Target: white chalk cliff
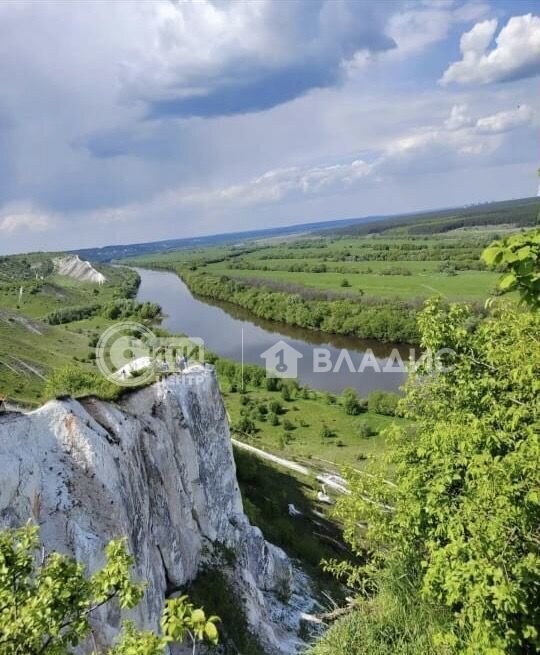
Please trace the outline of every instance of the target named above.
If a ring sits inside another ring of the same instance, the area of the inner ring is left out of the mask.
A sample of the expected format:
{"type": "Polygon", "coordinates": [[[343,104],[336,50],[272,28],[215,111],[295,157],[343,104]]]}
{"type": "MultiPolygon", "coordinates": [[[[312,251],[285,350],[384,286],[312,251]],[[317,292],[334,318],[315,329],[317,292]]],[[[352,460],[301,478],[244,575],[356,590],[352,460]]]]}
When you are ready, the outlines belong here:
{"type": "MultiPolygon", "coordinates": [[[[103,547],[113,538],[125,536],[137,562],[136,576],[149,582],[143,602],[131,615],[139,625],[156,630],[166,594],[195,579],[200,568],[225,549],[234,553],[233,561],[222,566],[246,612],[252,630],[258,635],[269,653],[295,653],[303,645],[296,636],[301,609],[305,609],[305,583],[282,550],[265,541],[259,529],[250,525],[245,515],[237,482],[227,419],[213,369],[207,366],[195,381],[178,375],[133,393],[116,405],[95,399],[77,401],[70,399],[55,400],[28,414],[9,414],[0,418],[0,527],[19,527],[30,518],[39,524],[46,551],[57,550],[74,555],[92,570],[103,564],[103,547]],[[289,596],[285,605],[279,600],[289,596]]],[[[120,618],[115,608],[104,608],[96,621],[98,645],[110,644],[118,631],[120,618]]]]}
{"type": "Polygon", "coordinates": [[[99,284],[104,284],[106,281],[106,277],[92,266],[90,262],[83,260],[77,255],[66,255],[66,256],[54,258],[53,261],[56,272],[60,275],[67,276],[81,282],[87,282],[99,284]]]}

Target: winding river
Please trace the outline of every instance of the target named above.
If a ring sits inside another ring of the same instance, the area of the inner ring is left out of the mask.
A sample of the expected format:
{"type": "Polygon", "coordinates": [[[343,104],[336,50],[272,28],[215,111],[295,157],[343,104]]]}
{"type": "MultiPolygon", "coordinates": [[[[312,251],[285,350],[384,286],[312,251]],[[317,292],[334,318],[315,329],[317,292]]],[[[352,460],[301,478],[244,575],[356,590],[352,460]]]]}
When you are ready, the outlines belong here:
{"type": "Polygon", "coordinates": [[[362,396],[376,389],[396,391],[407,376],[404,372],[395,370],[396,360],[388,360],[393,349],[406,361],[410,352],[407,346],[362,340],[354,337],[331,335],[258,319],[248,311],[231,304],[206,301],[193,296],[182,280],[174,273],[136,268],[141,280],[137,296],[139,302],[150,301],[160,304],[165,315],[162,326],[170,331],[203,339],[206,348],[225,358],[264,366],[263,353],[281,340],[296,350],[301,357],[294,356],[297,362],[299,382],[317,389],[338,393],[347,387],[355,387],[362,396]],[[364,372],[357,372],[363,361],[364,372]],[[394,370],[382,370],[385,366],[394,370]],[[371,351],[372,356],[364,356],[371,351]]]}

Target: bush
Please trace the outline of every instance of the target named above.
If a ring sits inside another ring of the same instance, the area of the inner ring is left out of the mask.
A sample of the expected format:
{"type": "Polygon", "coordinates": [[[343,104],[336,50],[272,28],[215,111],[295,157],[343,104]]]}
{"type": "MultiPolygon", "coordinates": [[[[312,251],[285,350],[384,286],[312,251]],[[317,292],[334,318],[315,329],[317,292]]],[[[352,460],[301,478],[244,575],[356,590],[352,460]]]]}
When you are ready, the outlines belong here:
{"type": "Polygon", "coordinates": [[[323,424],[321,428],[320,433],[321,438],[323,441],[330,438],[334,437],[335,435],[334,431],[327,425],[323,424]]]}
{"type": "Polygon", "coordinates": [[[255,424],[252,419],[247,416],[241,416],[236,427],[239,431],[247,434],[251,434],[255,433],[256,429],[255,424]]]}
{"type": "Polygon", "coordinates": [[[395,416],[399,400],[399,396],[390,392],[380,391],[372,391],[368,397],[368,405],[369,411],[383,415],[395,416]]]}
{"type": "MultiPolygon", "coordinates": [[[[386,469],[369,477],[351,472],[347,474],[351,495],[339,498],[335,515],[344,522],[344,531],[354,550],[369,549],[372,554],[371,567],[357,572],[357,581],[361,575],[374,576],[371,583],[379,590],[398,580],[405,586],[414,608],[428,602],[432,616],[440,607],[447,607],[449,622],[419,651],[409,649],[403,652],[457,652],[461,655],[514,655],[540,652],[538,586],[540,579],[538,528],[540,524],[538,410],[540,355],[540,313],[519,310],[507,303],[472,329],[468,329],[470,312],[466,305],[443,306],[438,300],[428,301],[420,322],[424,346],[435,352],[444,346],[454,352],[453,367],[437,375],[421,369],[411,373],[401,411],[415,426],[394,425],[387,466],[393,469],[393,486],[384,481],[386,469]],[[358,532],[358,520],[366,521],[366,531],[358,532]]],[[[415,623],[408,619],[404,626],[413,631],[415,623]]],[[[398,607],[405,599],[393,592],[398,607]]],[[[379,653],[386,642],[380,635],[379,653]]],[[[398,629],[402,641],[407,633],[398,629]]]]}
{"type": "Polygon", "coordinates": [[[280,401],[276,400],[272,400],[269,405],[270,412],[277,415],[277,414],[281,414],[283,411],[282,405],[281,405],[280,401]]]}
{"type": "Polygon", "coordinates": [[[107,400],[112,400],[116,399],[121,395],[122,387],[111,383],[102,376],[96,373],[79,368],[69,366],[53,371],[48,377],[45,389],[45,393],[46,397],[51,398],[66,396],[71,396],[75,398],[85,396],[94,395],[107,400]]]}
{"type": "Polygon", "coordinates": [[[46,319],[49,324],[54,325],[64,324],[80,320],[93,316],[99,311],[100,306],[96,304],[79,307],[64,307],[66,308],[56,310],[47,315],[46,319]]]}
{"type": "Polygon", "coordinates": [[[356,390],[352,388],[348,388],[344,390],[342,398],[343,398],[343,404],[346,415],[357,415],[361,413],[361,408],[356,390]]]}
{"type": "Polygon", "coordinates": [[[360,437],[364,438],[368,438],[377,434],[376,430],[373,429],[368,422],[364,421],[359,424],[358,429],[358,433],[360,437]]]}
{"type": "Polygon", "coordinates": [[[287,431],[291,431],[295,429],[295,425],[288,419],[284,419],[283,424],[283,429],[287,431]]]}
{"type": "MultiPolygon", "coordinates": [[[[0,611],[0,652],[4,655],[65,655],[82,650],[82,644],[87,643],[92,629],[90,617],[103,605],[114,605],[107,611],[114,611],[120,622],[122,609],[130,610],[138,605],[144,594],[144,585],[132,579],[131,571],[134,561],[127,549],[125,540],[112,541],[105,547],[105,565],[86,578],[84,565],[59,552],[46,553],[40,546],[37,528],[29,525],[17,530],[0,530],[0,596],[2,600],[0,611]]],[[[217,645],[218,633],[215,623],[218,617],[207,618],[203,609],[195,609],[186,596],[165,601],[165,608],[160,622],[164,636],[137,630],[132,623],[125,622],[114,647],[99,651],[105,654],[162,655],[172,642],[180,643],[189,636],[191,650],[195,653],[197,642],[206,640],[217,645]]]]}

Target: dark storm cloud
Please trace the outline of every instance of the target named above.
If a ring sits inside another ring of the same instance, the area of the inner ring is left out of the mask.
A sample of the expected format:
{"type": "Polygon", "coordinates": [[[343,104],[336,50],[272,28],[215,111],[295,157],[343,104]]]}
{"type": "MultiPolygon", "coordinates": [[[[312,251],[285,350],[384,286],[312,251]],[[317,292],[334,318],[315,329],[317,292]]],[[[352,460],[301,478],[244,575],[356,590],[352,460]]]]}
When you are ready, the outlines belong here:
{"type": "MultiPolygon", "coordinates": [[[[147,118],[158,118],[166,116],[190,117],[194,116],[211,117],[262,111],[297,98],[313,89],[330,87],[340,84],[344,77],[345,65],[360,51],[374,53],[395,49],[395,41],[384,33],[386,21],[391,10],[395,10],[396,3],[364,3],[353,0],[297,0],[293,2],[275,2],[264,5],[264,30],[259,43],[255,42],[246,47],[242,44],[243,32],[239,30],[237,47],[224,47],[215,59],[206,54],[203,65],[195,65],[193,72],[186,72],[184,60],[169,62],[165,81],[141,92],[139,97],[148,104],[147,118]]],[[[183,32],[174,32],[174,26],[167,30],[167,51],[171,52],[182,43],[183,32]]],[[[255,35],[260,26],[254,19],[253,31],[255,35]]]]}

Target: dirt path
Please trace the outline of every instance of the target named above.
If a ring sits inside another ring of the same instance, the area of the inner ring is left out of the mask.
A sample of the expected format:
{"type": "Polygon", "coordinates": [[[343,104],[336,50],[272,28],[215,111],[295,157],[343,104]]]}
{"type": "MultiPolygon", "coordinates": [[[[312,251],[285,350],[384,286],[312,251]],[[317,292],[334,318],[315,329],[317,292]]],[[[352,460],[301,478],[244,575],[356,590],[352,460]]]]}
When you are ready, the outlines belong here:
{"type": "Polygon", "coordinates": [[[271,461],[284,467],[304,475],[315,477],[315,474],[307,468],[294,462],[271,454],[265,451],[235,439],[231,439],[232,443],[236,446],[244,450],[251,452],[261,458],[271,461]]]}

